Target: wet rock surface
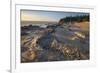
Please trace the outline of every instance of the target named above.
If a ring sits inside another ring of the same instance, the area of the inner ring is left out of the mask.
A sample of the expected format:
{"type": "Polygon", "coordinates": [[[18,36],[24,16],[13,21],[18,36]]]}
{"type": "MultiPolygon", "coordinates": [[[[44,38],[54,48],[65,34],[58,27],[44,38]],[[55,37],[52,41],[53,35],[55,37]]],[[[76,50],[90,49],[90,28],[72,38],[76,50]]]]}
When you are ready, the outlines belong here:
{"type": "Polygon", "coordinates": [[[55,61],[59,61],[76,60],[88,60],[89,58],[89,34],[88,32],[90,31],[81,31],[81,29],[76,30],[72,30],[71,28],[71,31],[69,25],[68,28],[64,28],[66,27],[62,25],[60,25],[54,24],[56,25],[48,26],[45,28],[36,27],[36,30],[34,26],[29,26],[28,28],[28,26],[23,28],[21,34],[21,61],[22,63],[27,62],[38,62],[55,61]],[[27,30],[25,29],[26,27],[27,29],[27,30]],[[77,33],[77,34],[75,33],[76,31],[77,33]],[[33,27],[34,29],[31,28],[33,27]],[[86,37],[83,37],[84,36],[86,37]]]}

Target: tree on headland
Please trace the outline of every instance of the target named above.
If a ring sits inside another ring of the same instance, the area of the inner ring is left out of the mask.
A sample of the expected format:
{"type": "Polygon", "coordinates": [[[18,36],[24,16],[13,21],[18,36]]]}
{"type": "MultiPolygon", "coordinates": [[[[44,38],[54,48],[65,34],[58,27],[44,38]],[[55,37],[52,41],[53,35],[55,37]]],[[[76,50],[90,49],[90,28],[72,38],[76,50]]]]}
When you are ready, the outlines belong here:
{"type": "Polygon", "coordinates": [[[88,21],[89,23],[89,15],[81,15],[79,16],[66,16],[66,17],[59,20],[59,24],[61,24],[71,22],[81,22],[88,21]]]}

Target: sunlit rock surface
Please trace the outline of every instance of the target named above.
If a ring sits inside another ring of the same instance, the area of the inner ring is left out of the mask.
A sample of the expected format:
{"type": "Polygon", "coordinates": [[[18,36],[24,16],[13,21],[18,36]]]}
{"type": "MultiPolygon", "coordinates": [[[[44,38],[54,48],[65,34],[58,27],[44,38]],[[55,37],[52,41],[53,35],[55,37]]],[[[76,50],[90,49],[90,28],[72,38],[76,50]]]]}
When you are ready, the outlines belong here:
{"type": "MultiPolygon", "coordinates": [[[[21,36],[21,62],[37,62],[54,61],[59,61],[76,60],[88,60],[89,58],[89,30],[84,30],[77,27],[73,25],[73,26],[71,25],[69,26],[56,24],[54,25],[49,25],[45,28],[30,26],[22,27],[21,36]]],[[[76,26],[76,23],[75,24],[76,26]]]]}

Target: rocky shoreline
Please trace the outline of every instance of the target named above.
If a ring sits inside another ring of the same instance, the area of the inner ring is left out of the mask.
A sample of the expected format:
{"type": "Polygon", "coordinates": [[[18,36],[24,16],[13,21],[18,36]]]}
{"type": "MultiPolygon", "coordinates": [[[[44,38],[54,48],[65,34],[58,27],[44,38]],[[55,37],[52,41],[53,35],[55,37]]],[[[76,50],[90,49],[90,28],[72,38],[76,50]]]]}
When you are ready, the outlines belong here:
{"type": "Polygon", "coordinates": [[[62,24],[62,25],[58,23],[59,24],[49,25],[45,28],[42,28],[38,26],[34,26],[30,25],[30,26],[21,27],[21,61],[22,63],[33,62],[38,62],[55,61],[59,61],[76,60],[88,60],[89,58],[89,31],[86,31],[82,30],[79,28],[75,26],[72,25],[74,24],[69,25],[65,24],[67,25],[62,24]],[[77,30],[74,30],[70,28],[77,28],[77,30]]]}

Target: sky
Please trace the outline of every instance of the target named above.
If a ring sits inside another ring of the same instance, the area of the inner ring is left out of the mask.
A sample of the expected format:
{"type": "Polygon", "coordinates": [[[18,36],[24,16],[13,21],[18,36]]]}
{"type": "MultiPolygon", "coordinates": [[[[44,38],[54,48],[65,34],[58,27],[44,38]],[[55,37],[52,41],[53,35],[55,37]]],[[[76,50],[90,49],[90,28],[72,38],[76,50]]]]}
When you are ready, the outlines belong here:
{"type": "Polygon", "coordinates": [[[21,21],[47,21],[51,22],[49,21],[53,22],[57,22],[62,18],[66,17],[67,16],[71,16],[82,15],[89,14],[87,13],[72,12],[63,12],[49,11],[43,11],[29,10],[21,10],[21,21]]]}

